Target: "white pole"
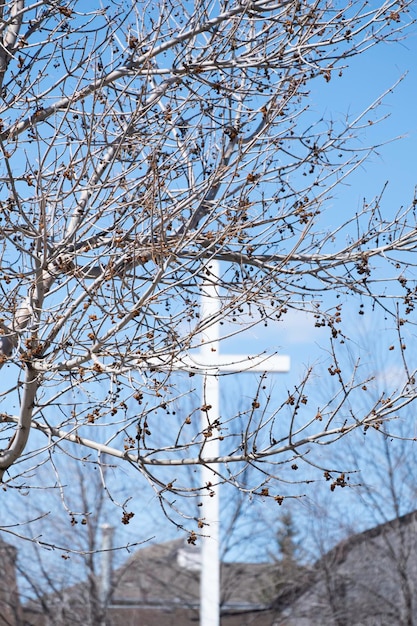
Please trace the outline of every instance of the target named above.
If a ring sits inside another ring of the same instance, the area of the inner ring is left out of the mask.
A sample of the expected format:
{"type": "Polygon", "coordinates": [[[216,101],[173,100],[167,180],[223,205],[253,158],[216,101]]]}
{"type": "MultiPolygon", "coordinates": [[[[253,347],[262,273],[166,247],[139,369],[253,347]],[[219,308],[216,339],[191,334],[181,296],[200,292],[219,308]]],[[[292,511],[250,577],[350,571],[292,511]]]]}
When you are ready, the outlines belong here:
{"type": "MultiPolygon", "coordinates": [[[[203,490],[201,513],[205,525],[201,553],[200,608],[200,626],[220,626],[220,569],[219,546],[219,489],[217,485],[216,465],[210,466],[202,465],[201,472],[202,486],[208,485],[207,491],[203,490]]],[[[218,375],[204,375],[203,382],[203,406],[205,410],[201,410],[201,425],[203,433],[207,433],[202,454],[203,458],[219,457],[219,446],[218,431],[210,426],[219,419],[219,384],[218,375]]],[[[215,319],[220,309],[220,300],[217,290],[217,278],[219,274],[218,262],[213,260],[209,265],[210,275],[208,281],[203,284],[203,291],[201,299],[201,319],[215,319]]],[[[201,347],[200,354],[206,366],[215,365],[219,350],[219,323],[212,323],[204,334],[204,342],[201,347]]]]}
{"type": "MultiPolygon", "coordinates": [[[[219,456],[219,442],[217,429],[209,427],[220,418],[219,399],[219,380],[218,375],[220,371],[242,373],[246,371],[271,372],[288,372],[290,367],[290,358],[285,355],[248,355],[244,356],[234,355],[219,355],[220,323],[214,321],[203,334],[203,341],[198,356],[183,355],[176,364],[177,368],[204,374],[203,383],[203,407],[207,410],[201,411],[201,427],[203,433],[211,430],[211,435],[206,438],[201,458],[215,458],[219,456]]],[[[220,547],[219,528],[220,522],[218,478],[216,472],[217,464],[208,466],[203,464],[201,468],[201,478],[202,486],[208,485],[207,492],[203,491],[201,511],[204,525],[201,554],[200,605],[200,626],[220,626],[220,547]],[[214,485],[212,490],[209,485],[214,485]]],[[[201,320],[215,320],[221,308],[221,302],[218,291],[219,263],[213,259],[208,265],[209,277],[203,285],[203,292],[201,298],[201,320]]]]}

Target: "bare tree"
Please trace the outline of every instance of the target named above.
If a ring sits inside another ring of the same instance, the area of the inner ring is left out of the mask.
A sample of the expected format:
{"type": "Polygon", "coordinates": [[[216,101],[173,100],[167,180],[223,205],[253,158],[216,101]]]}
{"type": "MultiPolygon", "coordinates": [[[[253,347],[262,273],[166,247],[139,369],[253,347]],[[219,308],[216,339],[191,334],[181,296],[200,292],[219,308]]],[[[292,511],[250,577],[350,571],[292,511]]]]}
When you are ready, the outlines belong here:
{"type": "Polygon", "coordinates": [[[201,464],[207,437],[221,437],[223,449],[219,462],[218,479],[239,487],[242,467],[249,464],[259,469],[257,482],[241,488],[282,502],[283,482],[270,486],[274,476],[289,481],[301,459],[314,465],[312,448],[334,441],[360,426],[378,424],[415,396],[414,375],[405,362],[406,384],[369,403],[359,417],[350,410],[350,396],[365,385],[354,364],[349,372],[339,369],[337,351],[343,349],[342,308],[358,295],[383,308],[401,328],[413,308],[411,253],[417,241],[413,205],[385,218],[379,198],[365,204],[359,214],[346,215],[330,230],[323,215],[332,190],[369,156],[375,147],[363,148],[356,138],[370,118],[376,122],[381,95],[359,116],[336,121],[319,116],[313,124],[308,105],[309,84],[320,80],[325,91],[347,71],[350,58],[385,40],[398,39],[409,22],[407,1],[386,1],[373,8],[356,0],[350,3],[256,0],[187,3],[163,0],[153,3],[110,1],[105,9],[98,3],[11,0],[0,5],[1,152],[1,279],[2,438],[0,468],[4,483],[12,487],[30,486],[36,479],[36,468],[53,459],[54,449],[75,445],[80,459],[93,454],[99,463],[103,452],[132,466],[151,483],[162,503],[172,504],[176,493],[209,492],[211,486],[192,486],[182,468],[201,464]],[[199,320],[198,305],[202,282],[216,280],[222,304],[219,319],[233,323],[284,318],[297,308],[315,315],[318,326],[327,324],[337,392],[316,410],[308,406],[308,381],[311,371],[279,404],[269,407],[262,379],[254,398],[240,415],[212,416],[207,401],[207,427],[201,429],[195,407],[185,416],[172,409],[195,386],[177,382],[173,369],[197,370],[184,361],[204,340],[204,330],[218,319],[199,320]],[[220,279],[210,273],[211,259],[223,262],[220,279]]]}
{"type": "MultiPolygon", "coordinates": [[[[94,465],[83,464],[66,459],[66,472],[72,472],[74,479],[66,490],[59,489],[44,491],[37,499],[30,497],[26,516],[31,518],[30,528],[32,535],[32,541],[21,541],[21,525],[15,524],[18,549],[16,564],[20,593],[20,605],[24,614],[22,623],[58,625],[67,623],[100,626],[106,623],[106,616],[113,585],[118,581],[112,574],[112,568],[125,559],[127,553],[126,548],[132,550],[142,543],[136,533],[135,541],[121,535],[122,526],[118,509],[112,506],[101,485],[101,479],[94,465]],[[104,536],[110,533],[109,540],[105,541],[104,536]]],[[[21,509],[16,517],[22,521],[26,517],[21,509]]],[[[15,503],[21,507],[21,503],[16,499],[15,503]]],[[[48,484],[44,475],[43,484],[48,484]]],[[[110,478],[105,484],[111,485],[110,478]]]]}
{"type": "MultiPolygon", "coordinates": [[[[144,619],[162,619],[146,613],[153,601],[164,603],[166,623],[175,623],[179,601],[185,610],[181,617],[187,624],[195,621],[197,615],[199,563],[201,556],[199,546],[189,545],[183,536],[178,537],[174,526],[162,518],[175,540],[169,540],[166,532],[161,543],[140,545],[140,527],[135,526],[136,517],[127,528],[130,538],[135,537],[136,543],[127,541],[126,535],[121,535],[120,512],[111,508],[109,501],[100,485],[99,472],[92,466],[84,466],[73,461],[71,466],[76,479],[65,492],[41,492],[39,511],[33,510],[33,491],[29,498],[32,516],[36,520],[29,525],[36,541],[18,542],[17,568],[20,584],[20,603],[14,602],[24,616],[15,624],[59,626],[67,624],[84,624],[94,626],[119,623],[137,623],[144,619]],[[103,532],[114,531],[113,547],[103,545],[103,532]],[[44,542],[56,549],[47,551],[43,547],[44,542]],[[56,501],[64,498],[64,508],[56,501]],[[70,547],[67,551],[59,550],[65,545],[70,547]]],[[[257,522],[257,530],[266,543],[269,534],[270,562],[265,562],[260,551],[255,562],[246,560],[248,549],[247,542],[254,543],[254,523],[251,535],[242,533],[242,523],[248,519],[246,501],[240,492],[235,490],[231,499],[233,507],[225,532],[223,557],[227,552],[231,535],[238,542],[228,562],[222,559],[221,602],[225,612],[223,620],[232,623],[239,619],[250,622],[254,618],[247,615],[247,610],[236,607],[236,596],[249,601],[247,594],[266,608],[282,589],[294,584],[296,564],[292,558],[276,559],[270,527],[265,520],[257,522]]],[[[280,552],[288,552],[287,544],[280,552]]]]}
{"type": "MultiPolygon", "coordinates": [[[[357,431],[345,447],[345,458],[357,472],[356,482],[358,486],[343,505],[343,498],[338,506],[341,518],[350,501],[352,510],[361,511],[362,526],[371,527],[368,538],[361,547],[362,557],[356,559],[358,569],[349,574],[345,571],[339,577],[346,589],[352,584],[363,589],[364,593],[355,607],[347,601],[342,611],[339,602],[339,618],[346,624],[353,624],[366,615],[368,619],[376,614],[387,623],[393,622],[407,626],[412,626],[416,623],[415,610],[417,600],[415,592],[416,569],[415,564],[417,545],[415,539],[416,522],[415,501],[415,460],[416,456],[415,443],[411,438],[410,425],[414,423],[414,411],[407,407],[396,416],[395,422],[381,425],[380,432],[370,431],[357,431]],[[371,572],[366,571],[366,563],[372,563],[371,572]]],[[[386,377],[390,374],[385,371],[380,376],[376,387],[386,388],[386,377]]],[[[335,581],[335,569],[327,562],[329,580],[335,581]]],[[[335,605],[342,594],[329,593],[335,605]]],[[[391,378],[395,378],[395,371],[391,371],[391,378]]],[[[380,361],[381,371],[384,364],[380,361]]],[[[326,570],[326,558],[323,562],[326,570]]]]}
{"type": "MultiPolygon", "coordinates": [[[[352,488],[346,480],[341,489],[331,475],[323,480],[325,489],[316,490],[314,502],[310,502],[308,520],[302,530],[309,538],[307,544],[316,558],[314,564],[310,554],[310,565],[304,585],[295,590],[297,596],[287,611],[296,624],[329,624],[350,626],[356,624],[398,624],[410,626],[416,623],[416,535],[417,513],[415,509],[416,479],[416,460],[415,439],[411,438],[415,421],[414,406],[406,406],[377,429],[363,427],[332,448],[333,465],[350,467],[352,488]]],[[[363,366],[369,370],[370,377],[369,390],[376,402],[396,378],[398,387],[404,383],[400,356],[388,362],[373,333],[370,329],[360,342],[369,356],[363,355],[363,366]]],[[[359,403],[355,412],[360,414],[363,409],[359,403]]]]}
{"type": "Polygon", "coordinates": [[[326,552],[310,567],[306,570],[306,574],[299,587],[294,589],[277,609],[279,616],[289,617],[287,624],[327,624],[337,626],[352,626],[359,623],[369,625],[377,623],[386,624],[395,623],[404,626],[411,626],[416,623],[415,616],[416,544],[415,537],[417,520],[415,511],[408,514],[347,537],[330,550],[326,552]]]}

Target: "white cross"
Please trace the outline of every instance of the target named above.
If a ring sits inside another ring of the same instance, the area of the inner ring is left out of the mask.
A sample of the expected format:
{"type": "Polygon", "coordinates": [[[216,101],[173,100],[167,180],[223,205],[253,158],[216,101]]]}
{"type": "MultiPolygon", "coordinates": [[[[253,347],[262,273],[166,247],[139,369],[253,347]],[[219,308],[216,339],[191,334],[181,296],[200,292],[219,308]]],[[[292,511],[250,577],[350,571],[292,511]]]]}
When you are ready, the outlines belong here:
{"type": "MultiPolygon", "coordinates": [[[[203,433],[220,418],[219,405],[219,384],[218,373],[223,372],[233,373],[254,372],[288,372],[290,368],[290,358],[284,355],[219,355],[220,328],[219,317],[221,302],[218,291],[219,263],[212,259],[209,266],[211,280],[204,283],[201,299],[200,320],[214,320],[202,334],[204,340],[198,353],[192,355],[183,355],[173,361],[166,361],[161,358],[150,358],[146,363],[158,369],[187,371],[204,375],[203,390],[204,405],[210,405],[210,423],[208,419],[208,410],[201,411],[201,428],[203,433]]],[[[207,536],[202,537],[200,585],[200,626],[220,626],[220,570],[219,547],[219,496],[218,489],[214,489],[211,496],[202,498],[201,511],[203,522],[208,525],[207,536]]],[[[205,440],[202,459],[219,458],[219,438],[213,435],[205,440]]],[[[202,486],[217,482],[216,463],[201,465],[201,482],[202,486]]]]}

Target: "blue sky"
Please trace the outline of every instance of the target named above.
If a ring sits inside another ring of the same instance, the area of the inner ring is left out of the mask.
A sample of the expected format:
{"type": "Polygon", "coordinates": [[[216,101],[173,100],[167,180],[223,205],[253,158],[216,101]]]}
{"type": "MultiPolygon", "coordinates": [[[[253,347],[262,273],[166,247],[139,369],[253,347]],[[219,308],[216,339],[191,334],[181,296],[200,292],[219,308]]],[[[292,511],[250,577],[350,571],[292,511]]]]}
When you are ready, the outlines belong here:
{"type": "MultiPolygon", "coordinates": [[[[313,85],[310,98],[311,107],[319,116],[324,112],[334,118],[343,119],[346,114],[354,115],[359,113],[402,78],[393,92],[387,95],[375,115],[368,117],[374,120],[379,117],[387,117],[379,123],[364,128],[361,138],[363,145],[374,143],[385,144],[347,180],[335,190],[334,196],[326,205],[325,219],[329,228],[361,208],[364,198],[371,200],[380,193],[384,185],[388,182],[382,205],[382,215],[392,215],[401,207],[411,203],[417,181],[417,118],[415,111],[417,92],[417,30],[412,26],[404,42],[380,45],[351,61],[342,78],[336,78],[328,83],[318,80],[313,85]]],[[[319,372],[326,372],[327,347],[327,333],[321,329],[316,329],[310,317],[302,312],[296,312],[286,316],[282,322],[270,322],[267,327],[260,325],[224,343],[222,350],[235,353],[264,351],[288,354],[291,359],[291,372],[277,375],[269,378],[273,389],[272,402],[281,400],[287,389],[292,389],[308,366],[320,362],[319,372]]],[[[345,327],[359,343],[366,339],[364,347],[360,354],[365,367],[384,369],[380,376],[396,375],[396,355],[377,354],[379,342],[378,328],[390,328],[391,322],[376,314],[362,318],[357,315],[359,300],[349,306],[345,327]]],[[[373,518],[358,513],[358,501],[355,494],[344,491],[338,498],[338,510],[344,512],[346,524],[359,514],[358,528],[374,523],[373,518]]],[[[230,380],[224,381],[223,400],[226,405],[230,395],[240,394],[249,396],[255,375],[246,375],[244,381],[235,379],[235,392],[230,380]]],[[[329,380],[315,378],[317,400],[329,392],[329,380]]],[[[300,506],[292,510],[301,514],[300,521],[308,514],[310,495],[300,506]]],[[[280,513],[270,509],[269,513],[273,518],[280,513]]],[[[343,532],[339,517],[338,533],[343,532]]],[[[411,331],[411,341],[415,342],[414,331],[411,331]]],[[[323,503],[328,498],[323,495],[323,503]]]]}
{"type": "MultiPolygon", "coordinates": [[[[370,201],[381,192],[384,185],[388,182],[382,206],[384,214],[389,215],[411,202],[417,182],[417,117],[415,113],[415,106],[417,95],[417,31],[415,27],[411,27],[404,42],[383,44],[350,61],[350,66],[341,78],[336,77],[328,83],[320,79],[313,83],[309,100],[311,108],[319,116],[325,113],[336,119],[342,119],[347,115],[357,115],[402,78],[394,91],[386,96],[373,118],[388,116],[379,123],[364,128],[360,141],[364,146],[373,143],[384,143],[373,156],[335,190],[332,199],[326,203],[325,219],[329,227],[339,224],[342,217],[350,215],[361,208],[364,197],[370,201]]],[[[320,334],[306,315],[300,313],[285,317],[284,322],[272,323],[266,328],[261,325],[245,334],[244,343],[248,350],[278,350],[290,355],[292,362],[292,372],[286,377],[290,380],[306,363],[310,363],[323,354],[317,346],[320,334]]],[[[236,336],[223,347],[228,351],[239,351],[242,345],[242,337],[236,336]]]]}
{"type": "MultiPolygon", "coordinates": [[[[342,78],[334,78],[328,83],[319,77],[313,84],[309,100],[312,110],[319,116],[324,113],[342,120],[346,114],[356,114],[371,103],[403,76],[407,74],[393,93],[388,95],[379,109],[379,114],[390,116],[379,124],[374,124],[363,130],[362,144],[383,143],[402,135],[401,139],[386,144],[378,150],[379,154],[374,156],[337,189],[332,200],[326,204],[325,220],[329,227],[340,222],[341,217],[349,215],[360,208],[364,197],[370,199],[379,194],[385,182],[389,181],[382,210],[389,214],[411,201],[417,180],[416,172],[417,120],[415,105],[417,93],[417,30],[412,27],[405,42],[392,44],[383,44],[351,61],[342,78]]],[[[307,366],[319,360],[326,360],[326,353],[323,349],[325,338],[323,331],[314,328],[311,319],[302,313],[293,313],[281,323],[270,323],[267,327],[261,325],[227,341],[221,349],[242,354],[276,351],[290,355],[292,366],[289,374],[282,374],[269,378],[274,388],[273,401],[278,402],[295,383],[307,366]]],[[[222,380],[222,397],[225,408],[234,402],[251,398],[258,378],[254,375],[245,374],[240,377],[229,377],[222,380]]],[[[161,514],[151,495],[143,508],[137,506],[137,515],[132,524],[132,531],[143,537],[154,533],[158,541],[166,538],[166,526],[162,524],[163,532],[158,532],[153,525],[153,518],[148,516],[150,506],[155,510],[155,519],[161,514]]],[[[348,325],[354,333],[358,318],[353,316],[355,305],[352,309],[352,321],[348,325]]],[[[322,384],[317,378],[318,394],[322,384]]],[[[271,515],[277,515],[275,508],[271,515]]]]}

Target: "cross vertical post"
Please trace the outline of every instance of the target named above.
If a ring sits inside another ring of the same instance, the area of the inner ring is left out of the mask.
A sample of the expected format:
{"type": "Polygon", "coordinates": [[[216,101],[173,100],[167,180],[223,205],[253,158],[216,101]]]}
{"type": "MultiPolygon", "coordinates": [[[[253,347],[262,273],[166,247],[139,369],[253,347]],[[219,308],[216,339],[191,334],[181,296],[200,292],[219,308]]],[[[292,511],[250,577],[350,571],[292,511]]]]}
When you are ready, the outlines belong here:
{"type": "MultiPolygon", "coordinates": [[[[198,357],[198,366],[203,374],[203,406],[201,412],[201,429],[206,435],[201,455],[203,462],[201,469],[201,479],[202,487],[206,486],[209,491],[201,500],[203,521],[207,526],[207,530],[202,539],[200,583],[200,626],[220,626],[220,533],[219,486],[215,486],[218,479],[216,471],[217,464],[204,464],[204,458],[219,458],[219,440],[211,426],[220,419],[219,396],[219,371],[241,373],[246,371],[271,372],[289,372],[290,360],[288,356],[281,355],[259,356],[219,355],[220,325],[218,321],[214,321],[203,334],[203,340],[198,357]]],[[[220,311],[221,303],[218,291],[219,263],[213,259],[209,265],[211,280],[204,281],[201,299],[201,321],[216,319],[220,311]]]]}
{"type": "MultiPolygon", "coordinates": [[[[202,538],[200,582],[200,626],[219,626],[220,614],[220,575],[219,520],[219,502],[218,485],[211,489],[211,485],[216,483],[216,465],[209,466],[205,463],[201,467],[201,478],[202,488],[206,485],[209,491],[204,496],[201,501],[203,522],[207,524],[207,535],[202,538]]],[[[202,432],[207,434],[201,456],[208,458],[219,457],[219,442],[218,437],[210,426],[220,417],[219,410],[219,389],[218,372],[214,370],[204,376],[202,393],[203,405],[201,412],[201,426],[202,432]]],[[[217,290],[216,279],[219,273],[218,262],[212,260],[211,267],[212,282],[204,282],[201,298],[200,311],[202,320],[216,318],[220,309],[220,300],[217,290]]],[[[199,355],[206,366],[211,368],[216,366],[219,350],[219,323],[215,322],[209,326],[204,335],[204,342],[201,346],[199,355]]]]}

